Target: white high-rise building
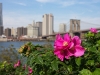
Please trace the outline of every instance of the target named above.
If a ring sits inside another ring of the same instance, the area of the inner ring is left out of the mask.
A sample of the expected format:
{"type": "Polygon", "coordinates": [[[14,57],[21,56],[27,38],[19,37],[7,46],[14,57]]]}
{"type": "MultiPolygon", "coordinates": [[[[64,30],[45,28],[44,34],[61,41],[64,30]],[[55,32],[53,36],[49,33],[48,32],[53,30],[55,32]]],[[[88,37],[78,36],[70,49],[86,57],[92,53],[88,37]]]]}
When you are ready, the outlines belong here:
{"type": "Polygon", "coordinates": [[[62,23],[59,25],[59,32],[61,33],[66,32],[66,24],[62,23]]]}
{"type": "Polygon", "coordinates": [[[45,14],[44,16],[43,14],[43,18],[42,31],[42,35],[48,35],[53,34],[53,30],[54,20],[54,16],[51,14],[45,14]]]}
{"type": "Polygon", "coordinates": [[[37,38],[39,34],[39,27],[35,26],[34,26],[31,24],[30,23],[27,27],[27,36],[33,38],[37,38]]]}
{"type": "Polygon", "coordinates": [[[27,29],[27,36],[32,37],[33,37],[33,25],[32,24],[28,24],[27,29]]]}
{"type": "Polygon", "coordinates": [[[17,29],[12,27],[11,30],[11,35],[14,37],[16,37],[17,33],[17,29]]]}

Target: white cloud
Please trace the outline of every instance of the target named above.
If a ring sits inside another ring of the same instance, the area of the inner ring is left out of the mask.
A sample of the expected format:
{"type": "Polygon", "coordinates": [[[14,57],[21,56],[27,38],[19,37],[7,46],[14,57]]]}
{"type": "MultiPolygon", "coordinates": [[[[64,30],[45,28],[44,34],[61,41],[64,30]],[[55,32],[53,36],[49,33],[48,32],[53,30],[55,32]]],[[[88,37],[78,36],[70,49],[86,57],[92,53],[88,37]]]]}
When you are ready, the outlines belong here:
{"type": "Polygon", "coordinates": [[[37,2],[46,3],[53,2],[57,4],[59,4],[65,7],[68,6],[74,5],[77,4],[83,4],[90,5],[91,4],[100,2],[100,0],[36,0],[37,2]]]}
{"type": "Polygon", "coordinates": [[[75,1],[64,1],[66,2],[61,1],[61,2],[58,3],[64,6],[68,6],[76,4],[75,3],[75,1]]]}
{"type": "Polygon", "coordinates": [[[22,5],[22,6],[26,6],[26,4],[24,3],[19,3],[15,2],[15,4],[22,5]]]}
{"type": "Polygon", "coordinates": [[[38,2],[44,3],[51,2],[57,1],[55,0],[35,0],[38,2]]]}
{"type": "MultiPolygon", "coordinates": [[[[61,4],[61,5],[66,7],[67,6],[75,5],[75,4],[86,4],[86,5],[93,4],[93,3],[97,3],[98,1],[94,2],[94,0],[89,1],[89,0],[87,1],[87,0],[84,0],[84,1],[83,0],[59,0],[59,1],[57,1],[59,4],[61,4]]],[[[100,2],[100,1],[99,2],[100,2]]]]}

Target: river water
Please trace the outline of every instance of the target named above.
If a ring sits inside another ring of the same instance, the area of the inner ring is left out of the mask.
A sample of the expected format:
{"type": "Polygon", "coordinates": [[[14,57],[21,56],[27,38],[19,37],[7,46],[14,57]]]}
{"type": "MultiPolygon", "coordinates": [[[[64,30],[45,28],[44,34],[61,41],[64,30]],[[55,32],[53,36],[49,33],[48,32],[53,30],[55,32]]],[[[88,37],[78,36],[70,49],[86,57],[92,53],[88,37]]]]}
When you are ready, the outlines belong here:
{"type": "MultiPolygon", "coordinates": [[[[28,42],[29,41],[11,41],[7,42],[0,42],[0,47],[2,47],[2,46],[6,48],[7,48],[12,45],[13,45],[14,48],[18,48],[24,44],[28,42]]],[[[41,45],[48,43],[52,44],[52,46],[54,42],[53,41],[49,42],[45,41],[32,41],[33,44],[36,45],[38,44],[41,45]]]]}
{"type": "MultiPolygon", "coordinates": [[[[21,46],[28,42],[29,41],[11,41],[7,42],[0,42],[0,52],[2,55],[1,51],[5,49],[4,48],[6,49],[10,47],[11,47],[12,44],[14,49],[15,47],[15,50],[14,50],[17,54],[18,52],[17,51],[21,46]]],[[[37,45],[43,45],[48,43],[53,45],[54,42],[52,41],[53,42],[41,41],[30,41],[35,45],[39,44],[37,45]]],[[[26,58],[25,57],[21,58],[22,57],[18,54],[18,57],[20,58],[17,58],[23,61],[22,64],[25,64],[26,62],[26,58]]],[[[11,59],[12,57],[13,56],[13,58],[17,57],[15,56],[11,55],[10,57],[9,55],[8,53],[7,58],[9,56],[11,59]]],[[[0,61],[2,61],[2,57],[0,57],[0,61]]],[[[6,57],[5,53],[4,54],[6,57]]],[[[14,61],[16,60],[12,60],[14,61]]],[[[3,57],[3,59],[4,59],[4,58],[3,57]]]]}

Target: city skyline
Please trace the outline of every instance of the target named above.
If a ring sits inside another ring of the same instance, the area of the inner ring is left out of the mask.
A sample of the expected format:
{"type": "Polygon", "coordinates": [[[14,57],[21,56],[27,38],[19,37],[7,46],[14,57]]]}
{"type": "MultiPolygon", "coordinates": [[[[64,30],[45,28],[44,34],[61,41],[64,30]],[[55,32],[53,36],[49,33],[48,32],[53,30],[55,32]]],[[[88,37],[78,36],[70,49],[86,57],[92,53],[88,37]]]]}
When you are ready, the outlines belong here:
{"type": "MultiPolygon", "coordinates": [[[[3,10],[3,25],[5,28],[8,27],[19,27],[26,26],[31,23],[32,23],[33,20],[38,21],[42,21],[42,15],[45,14],[52,13],[54,17],[54,31],[59,31],[59,25],[60,23],[64,23],[66,24],[68,23],[70,19],[77,19],[90,23],[94,24],[98,24],[100,25],[100,0],[87,0],[89,1],[85,0],[84,1],[76,0],[27,0],[29,1],[25,0],[1,0],[0,3],[4,4],[3,5],[2,12],[3,10]]],[[[86,25],[82,26],[81,27],[81,28],[85,28],[86,30],[86,27],[100,27],[100,26],[97,25],[88,25],[84,26],[86,25]]]]}

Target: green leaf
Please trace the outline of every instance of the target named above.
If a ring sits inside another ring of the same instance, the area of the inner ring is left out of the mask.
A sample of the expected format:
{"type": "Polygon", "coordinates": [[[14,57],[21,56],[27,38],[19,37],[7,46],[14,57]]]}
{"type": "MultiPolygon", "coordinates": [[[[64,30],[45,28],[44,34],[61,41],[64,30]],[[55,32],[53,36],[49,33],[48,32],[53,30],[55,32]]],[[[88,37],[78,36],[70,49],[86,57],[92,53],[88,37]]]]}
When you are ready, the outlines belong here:
{"type": "Polygon", "coordinates": [[[95,46],[93,47],[89,47],[89,51],[94,52],[96,52],[97,48],[95,46]]]}
{"type": "Polygon", "coordinates": [[[67,67],[67,66],[64,62],[58,61],[59,64],[65,67],[67,67]]]}
{"type": "Polygon", "coordinates": [[[81,70],[79,75],[92,75],[92,71],[91,73],[90,70],[86,69],[82,69],[84,70],[81,70]]]}
{"type": "Polygon", "coordinates": [[[100,75],[100,68],[97,68],[93,73],[93,75],[100,75]]]}
{"type": "Polygon", "coordinates": [[[81,62],[81,57],[77,58],[76,57],[75,61],[78,66],[80,66],[81,62]]]}
{"type": "Polygon", "coordinates": [[[46,73],[44,71],[40,71],[39,73],[40,75],[44,75],[46,73]]]}
{"type": "Polygon", "coordinates": [[[34,60],[36,63],[37,64],[43,64],[43,60],[40,56],[36,56],[34,60]]]}
{"type": "Polygon", "coordinates": [[[94,64],[94,60],[89,60],[85,63],[88,65],[93,66],[94,64]]]}
{"type": "Polygon", "coordinates": [[[43,64],[43,60],[40,55],[39,57],[38,55],[38,59],[41,64],[43,64]]]}
{"type": "Polygon", "coordinates": [[[68,65],[70,66],[67,66],[68,71],[71,72],[72,72],[72,65],[68,65]]]}
{"type": "Polygon", "coordinates": [[[55,60],[51,62],[52,69],[54,70],[58,70],[58,62],[55,60]]]}
{"type": "Polygon", "coordinates": [[[98,50],[97,59],[99,63],[100,61],[100,54],[98,50]]]}
{"type": "Polygon", "coordinates": [[[100,40],[98,40],[97,43],[98,44],[100,45],[100,40]]]}

